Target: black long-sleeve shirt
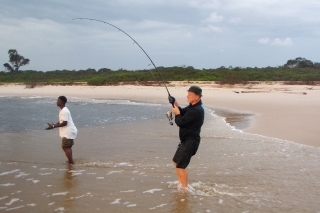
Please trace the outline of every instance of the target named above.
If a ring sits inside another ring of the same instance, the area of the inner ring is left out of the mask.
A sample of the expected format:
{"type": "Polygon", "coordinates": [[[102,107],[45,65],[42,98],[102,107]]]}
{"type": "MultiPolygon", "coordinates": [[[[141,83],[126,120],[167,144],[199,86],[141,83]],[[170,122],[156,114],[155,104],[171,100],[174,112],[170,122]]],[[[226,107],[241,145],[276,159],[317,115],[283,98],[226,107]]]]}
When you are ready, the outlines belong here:
{"type": "Polygon", "coordinates": [[[200,100],[199,102],[194,105],[190,105],[184,108],[179,107],[180,113],[180,115],[176,115],[175,117],[175,121],[176,125],[180,127],[179,129],[179,133],[180,141],[183,142],[190,138],[196,139],[200,141],[200,137],[201,127],[203,125],[204,119],[204,110],[202,105],[202,101],[200,100]]]}

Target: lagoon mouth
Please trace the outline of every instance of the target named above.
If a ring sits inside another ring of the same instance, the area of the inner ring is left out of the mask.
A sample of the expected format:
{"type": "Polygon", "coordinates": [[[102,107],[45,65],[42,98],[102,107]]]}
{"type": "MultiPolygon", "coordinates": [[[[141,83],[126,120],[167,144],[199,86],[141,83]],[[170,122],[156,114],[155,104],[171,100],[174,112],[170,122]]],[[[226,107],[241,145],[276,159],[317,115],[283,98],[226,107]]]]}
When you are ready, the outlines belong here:
{"type": "Polygon", "coordinates": [[[253,121],[255,115],[252,113],[248,113],[231,110],[227,109],[217,108],[213,108],[215,114],[219,116],[224,118],[226,122],[237,129],[242,130],[249,128],[252,125],[253,121]]]}

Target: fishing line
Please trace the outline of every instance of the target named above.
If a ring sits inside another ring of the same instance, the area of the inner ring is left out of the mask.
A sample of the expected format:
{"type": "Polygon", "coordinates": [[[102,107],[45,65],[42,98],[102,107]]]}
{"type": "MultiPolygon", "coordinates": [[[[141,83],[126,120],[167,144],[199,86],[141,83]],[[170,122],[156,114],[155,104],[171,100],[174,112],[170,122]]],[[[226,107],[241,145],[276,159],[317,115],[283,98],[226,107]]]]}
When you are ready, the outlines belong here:
{"type": "MultiPolygon", "coordinates": [[[[110,25],[111,26],[117,29],[122,32],[126,35],[136,44],[137,44],[140,49],[141,49],[151,62],[161,79],[163,84],[164,85],[169,97],[171,96],[167,87],[163,78],[161,74],[152,60],[146,52],[139,44],[136,40],[135,40],[127,33],[121,29],[114,25],[104,21],[96,19],[88,18],[74,18],[71,20],[84,20],[95,21],[110,25]]],[[[151,72],[155,80],[156,80],[151,70],[150,68],[150,70],[151,72]]]]}

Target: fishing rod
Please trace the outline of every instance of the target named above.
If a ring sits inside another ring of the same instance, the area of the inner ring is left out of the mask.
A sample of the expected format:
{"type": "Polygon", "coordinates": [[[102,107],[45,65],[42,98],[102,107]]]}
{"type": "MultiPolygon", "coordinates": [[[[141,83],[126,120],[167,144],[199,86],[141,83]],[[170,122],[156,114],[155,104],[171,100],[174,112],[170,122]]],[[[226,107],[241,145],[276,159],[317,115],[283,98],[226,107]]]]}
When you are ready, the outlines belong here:
{"type": "MultiPolygon", "coordinates": [[[[127,33],[121,29],[114,25],[104,21],[96,19],[88,18],[74,18],[71,20],[84,20],[95,21],[110,25],[111,26],[117,29],[122,32],[126,35],[136,44],[137,44],[140,49],[141,49],[151,62],[161,79],[163,84],[165,87],[169,97],[171,97],[170,93],[161,74],[158,70],[156,66],[152,60],[146,52],[139,44],[136,40],[135,40],[127,33]]],[[[156,80],[151,70],[150,68],[150,70],[151,72],[155,80],[156,80]]]]}

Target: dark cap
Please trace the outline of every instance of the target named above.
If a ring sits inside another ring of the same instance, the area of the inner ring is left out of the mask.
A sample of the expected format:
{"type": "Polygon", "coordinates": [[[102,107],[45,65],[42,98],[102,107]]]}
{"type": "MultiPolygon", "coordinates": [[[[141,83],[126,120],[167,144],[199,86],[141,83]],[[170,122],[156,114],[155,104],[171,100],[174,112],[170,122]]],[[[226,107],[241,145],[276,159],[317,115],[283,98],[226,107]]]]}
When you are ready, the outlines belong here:
{"type": "Polygon", "coordinates": [[[192,92],[196,94],[197,95],[202,96],[202,89],[200,87],[196,86],[192,86],[187,90],[190,92],[192,92]]]}

